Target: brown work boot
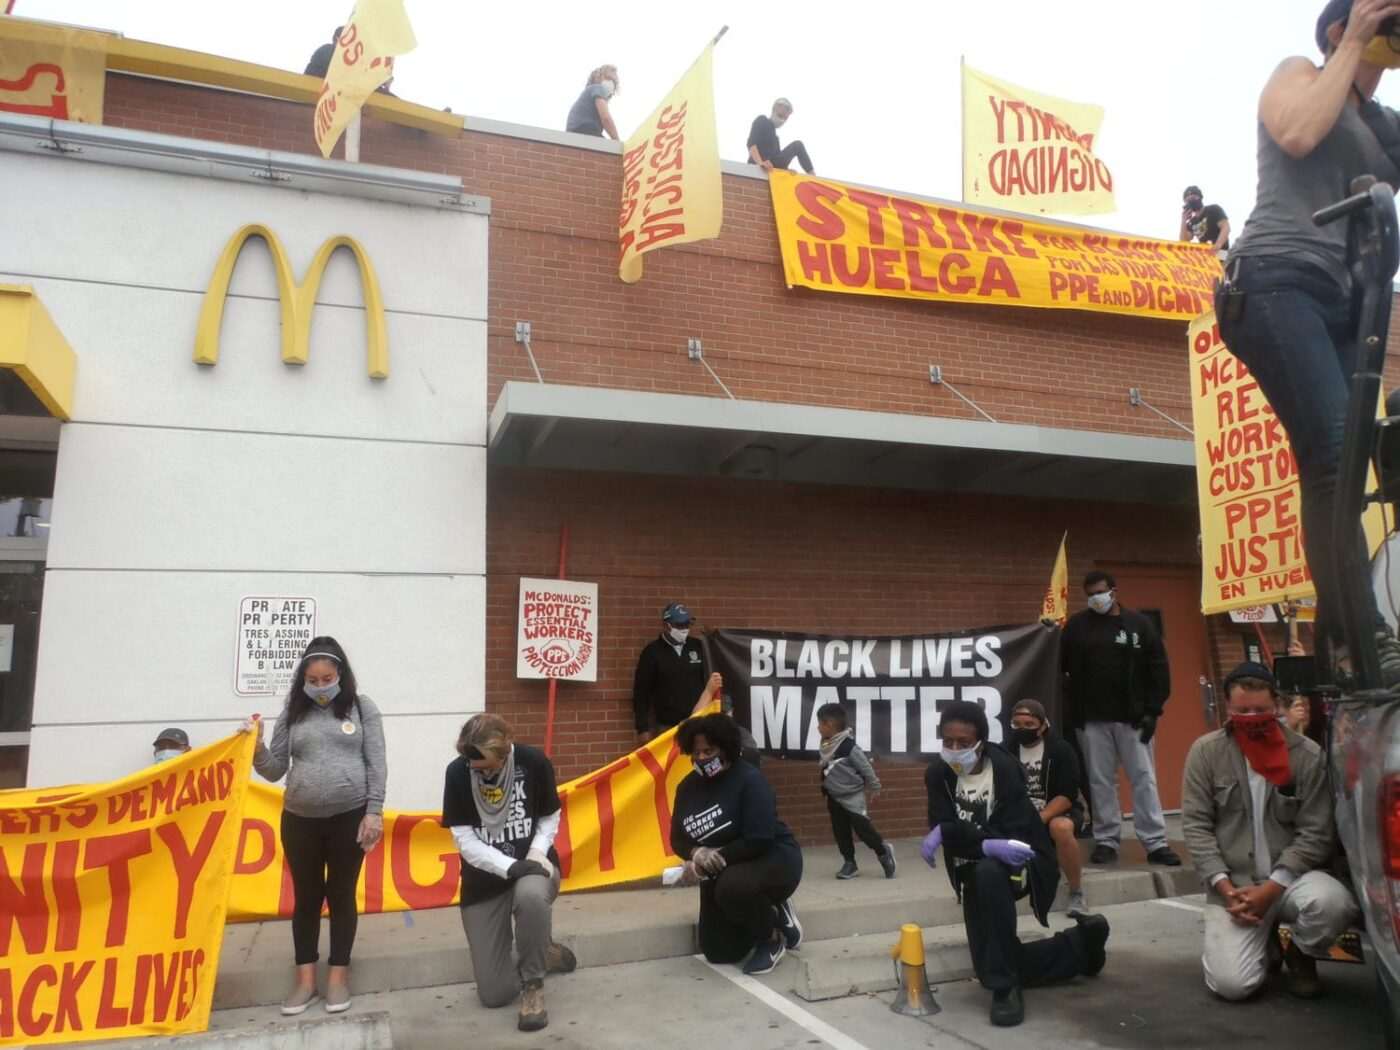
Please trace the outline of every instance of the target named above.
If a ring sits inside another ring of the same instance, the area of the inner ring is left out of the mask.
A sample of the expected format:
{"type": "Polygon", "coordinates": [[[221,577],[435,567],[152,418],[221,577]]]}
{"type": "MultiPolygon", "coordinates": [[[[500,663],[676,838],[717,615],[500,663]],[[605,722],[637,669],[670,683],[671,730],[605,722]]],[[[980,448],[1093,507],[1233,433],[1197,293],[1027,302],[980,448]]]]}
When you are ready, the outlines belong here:
{"type": "Polygon", "coordinates": [[[546,973],[553,974],[572,973],[577,967],[577,960],[574,952],[568,946],[552,941],[546,949],[545,957],[546,973]]]}
{"type": "Polygon", "coordinates": [[[518,1021],[518,1029],[522,1031],[537,1031],[547,1027],[548,1017],[543,994],[543,981],[537,979],[525,983],[522,990],[518,1021]]]}
{"type": "Polygon", "coordinates": [[[1290,994],[1303,999],[1315,999],[1323,994],[1323,988],[1317,974],[1316,961],[1301,951],[1296,943],[1291,940],[1284,954],[1284,961],[1287,971],[1285,978],[1286,987],[1290,994]]]}

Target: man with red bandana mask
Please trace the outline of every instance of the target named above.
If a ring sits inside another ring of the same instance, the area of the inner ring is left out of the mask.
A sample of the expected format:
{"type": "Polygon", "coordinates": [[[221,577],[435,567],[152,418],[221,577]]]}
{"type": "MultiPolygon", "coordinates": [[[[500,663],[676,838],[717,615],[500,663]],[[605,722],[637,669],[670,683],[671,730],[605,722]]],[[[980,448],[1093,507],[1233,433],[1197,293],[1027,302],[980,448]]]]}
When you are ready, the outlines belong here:
{"type": "Polygon", "coordinates": [[[1335,831],[1324,756],[1317,744],[1285,727],[1280,720],[1279,697],[1272,673],[1261,664],[1246,662],[1233,670],[1224,683],[1229,719],[1226,726],[1195,741],[1187,758],[1183,789],[1183,831],[1196,870],[1207,887],[1203,972],[1206,985],[1224,1000],[1245,1000],[1264,984],[1279,921],[1292,926],[1292,937],[1284,957],[1288,991],[1310,999],[1322,993],[1314,963],[1360,915],[1348,888],[1325,870],[1335,851],[1335,831]]]}

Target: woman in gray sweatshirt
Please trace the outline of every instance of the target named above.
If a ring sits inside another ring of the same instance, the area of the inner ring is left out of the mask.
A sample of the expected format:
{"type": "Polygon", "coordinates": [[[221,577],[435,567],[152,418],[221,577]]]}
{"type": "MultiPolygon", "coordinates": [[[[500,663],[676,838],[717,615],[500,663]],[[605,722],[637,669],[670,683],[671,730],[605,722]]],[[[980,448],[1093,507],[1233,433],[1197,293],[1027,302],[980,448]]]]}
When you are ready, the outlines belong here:
{"type": "Polygon", "coordinates": [[[356,887],[365,854],[372,850],[384,832],[382,815],[387,774],[381,714],[370,698],[357,692],[354,675],[343,649],[331,636],[313,638],[302,656],[269,746],[262,744],[262,721],[252,720],[244,726],[258,735],[253,768],[271,782],[287,777],[280,836],[295,890],[292,928],[297,972],[294,987],[282,1006],[283,1015],[301,1014],[317,997],[316,974],[322,901],[330,908],[330,950],[325,1009],[333,1013],[349,1008],[348,969],[357,924],[356,887]]]}

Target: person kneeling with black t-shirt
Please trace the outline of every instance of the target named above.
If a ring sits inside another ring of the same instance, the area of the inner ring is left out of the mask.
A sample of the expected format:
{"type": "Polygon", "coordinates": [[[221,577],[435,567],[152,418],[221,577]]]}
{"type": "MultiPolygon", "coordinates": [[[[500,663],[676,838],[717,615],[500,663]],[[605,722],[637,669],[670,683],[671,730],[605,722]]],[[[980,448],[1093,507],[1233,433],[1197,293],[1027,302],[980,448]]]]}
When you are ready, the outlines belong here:
{"type": "Polygon", "coordinates": [[[736,963],[746,958],[744,973],[752,975],[773,971],[786,950],[799,948],[803,932],[790,900],[802,876],[802,853],[793,835],[778,817],[774,792],[760,771],[742,759],[739,725],[731,717],[718,713],[687,719],[678,730],[678,747],[689,755],[695,768],[678,786],[672,816],[671,843],[674,853],[686,861],[684,882],[700,882],[699,942],[706,959],[713,963],[736,963]]]}
{"type": "Polygon", "coordinates": [[[467,721],[456,744],[460,756],[446,768],[441,824],[450,829],[462,857],[461,917],[472,959],[479,998],[486,1007],[502,1007],[521,995],[518,1028],[526,1032],[544,1028],[548,1022],[542,989],[545,973],[571,972],[577,965],[572,950],[551,941],[552,905],[559,892],[558,857],[553,845],[560,823],[561,808],[553,765],[540,750],[514,742],[511,727],[500,717],[483,713],[467,721]]]}
{"type": "Polygon", "coordinates": [[[962,902],[970,952],[978,980],[994,994],[989,1018],[994,1025],[1015,1026],[1025,1018],[1021,989],[1081,975],[1093,976],[1102,970],[1109,930],[1107,920],[1095,914],[1076,919],[1077,927],[1046,939],[1023,942],[1017,937],[1016,900],[1028,895],[1034,915],[1045,927],[1059,876],[1053,844],[1029,797],[1025,777],[1018,760],[989,740],[989,720],[980,705],[958,700],[944,707],[940,723],[941,753],[932,758],[925,773],[930,829],[921,849],[926,863],[935,867],[937,850],[942,847],[952,883],[962,902]]]}

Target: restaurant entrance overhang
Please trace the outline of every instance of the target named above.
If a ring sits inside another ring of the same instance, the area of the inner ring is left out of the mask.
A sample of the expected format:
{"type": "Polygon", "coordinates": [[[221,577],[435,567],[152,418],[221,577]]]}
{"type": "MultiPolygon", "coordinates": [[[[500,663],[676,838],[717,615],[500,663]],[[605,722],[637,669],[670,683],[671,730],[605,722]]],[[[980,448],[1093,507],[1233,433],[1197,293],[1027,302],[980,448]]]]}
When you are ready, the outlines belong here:
{"type": "Polygon", "coordinates": [[[505,383],[490,416],[488,442],[491,463],[554,469],[721,476],[800,483],[954,491],[1053,499],[1084,499],[1183,505],[1195,498],[1194,449],[1189,440],[817,406],[538,383],[505,383]]]}
{"type": "Polygon", "coordinates": [[[0,414],[22,416],[49,416],[61,421],[70,420],[77,365],[76,355],[31,286],[0,283],[0,414]]]}

